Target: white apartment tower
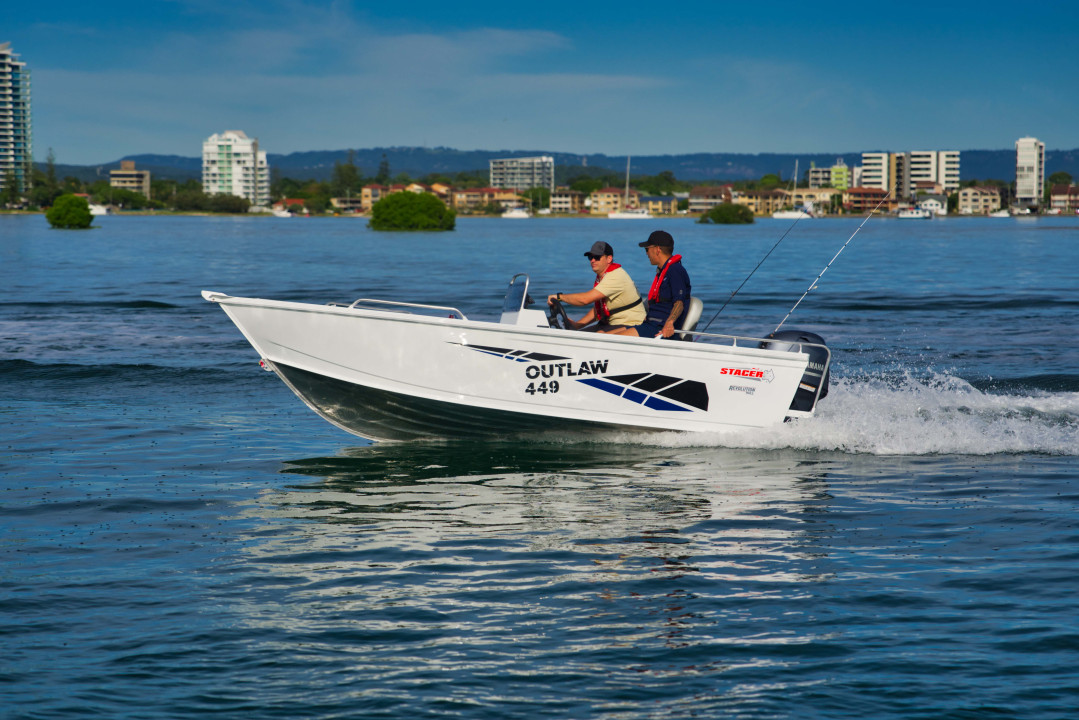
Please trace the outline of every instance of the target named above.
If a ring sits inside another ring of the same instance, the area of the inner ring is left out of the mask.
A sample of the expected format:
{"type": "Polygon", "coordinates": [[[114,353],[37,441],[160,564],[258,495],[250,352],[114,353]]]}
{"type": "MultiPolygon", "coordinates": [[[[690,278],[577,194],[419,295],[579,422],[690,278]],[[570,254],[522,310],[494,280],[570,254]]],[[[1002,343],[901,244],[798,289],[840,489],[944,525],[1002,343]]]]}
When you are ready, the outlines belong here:
{"type": "Polygon", "coordinates": [[[524,190],[536,187],[544,187],[554,191],[554,158],[549,156],[497,159],[489,160],[490,172],[490,185],[495,188],[519,190],[524,190]]]}
{"type": "Polygon", "coordinates": [[[0,189],[4,187],[9,178],[13,178],[20,192],[25,192],[31,180],[32,156],[31,91],[30,72],[24,63],[18,60],[19,56],[11,51],[10,42],[0,43],[0,189]]]}
{"type": "Polygon", "coordinates": [[[203,144],[203,170],[202,175],[203,191],[207,194],[227,194],[247,198],[254,206],[267,207],[270,201],[269,170],[265,152],[259,150],[257,139],[250,138],[242,131],[231,130],[210,136],[203,144]]]}
{"type": "Polygon", "coordinates": [[[1045,177],[1045,144],[1032,137],[1024,137],[1016,141],[1016,201],[1021,206],[1039,205],[1042,200],[1045,177]]]}
{"type": "Polygon", "coordinates": [[[940,185],[947,195],[958,191],[960,182],[960,151],[911,151],[910,156],[910,181],[912,189],[919,182],[931,182],[940,185]]]}
{"type": "Polygon", "coordinates": [[[891,189],[889,181],[890,169],[890,154],[885,152],[862,152],[861,187],[887,190],[891,189]]]}

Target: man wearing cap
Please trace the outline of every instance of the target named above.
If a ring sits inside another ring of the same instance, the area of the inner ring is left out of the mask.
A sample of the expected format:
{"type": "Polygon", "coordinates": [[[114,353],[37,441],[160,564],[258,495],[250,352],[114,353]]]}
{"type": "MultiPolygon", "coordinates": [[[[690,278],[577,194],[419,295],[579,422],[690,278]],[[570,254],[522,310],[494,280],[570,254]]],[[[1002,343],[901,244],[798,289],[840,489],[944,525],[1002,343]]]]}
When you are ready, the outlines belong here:
{"type": "Polygon", "coordinates": [[[646,320],[635,327],[619,330],[617,334],[670,338],[681,328],[691,296],[691,284],[688,274],[682,265],[680,255],[673,255],[674,238],[666,231],[658,230],[651,233],[648,239],[638,245],[644,248],[651,264],[658,268],[648,296],[648,308],[646,320]]]}
{"type": "Polygon", "coordinates": [[[592,309],[578,321],[570,320],[572,329],[581,329],[596,321],[596,326],[588,329],[600,332],[613,332],[619,329],[629,329],[645,320],[643,302],[630,276],[620,265],[613,262],[613,249],[608,243],[597,240],[585,254],[596,277],[593,289],[584,292],[572,293],[558,293],[547,297],[549,306],[556,299],[567,305],[576,306],[593,305],[592,309]]]}

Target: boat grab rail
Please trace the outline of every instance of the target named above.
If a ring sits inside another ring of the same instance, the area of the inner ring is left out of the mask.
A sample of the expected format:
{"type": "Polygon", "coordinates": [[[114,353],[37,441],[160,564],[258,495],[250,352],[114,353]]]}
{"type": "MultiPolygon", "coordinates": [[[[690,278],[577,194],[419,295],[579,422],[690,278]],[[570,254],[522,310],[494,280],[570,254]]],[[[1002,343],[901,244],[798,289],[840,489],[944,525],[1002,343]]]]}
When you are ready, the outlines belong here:
{"type": "Polygon", "coordinates": [[[456,315],[460,319],[465,320],[469,319],[461,311],[453,307],[421,304],[415,303],[382,300],[367,298],[360,298],[346,306],[344,303],[334,302],[326,303],[330,306],[345,307],[348,309],[355,309],[361,305],[385,305],[397,307],[442,312],[450,312],[456,315]]]}

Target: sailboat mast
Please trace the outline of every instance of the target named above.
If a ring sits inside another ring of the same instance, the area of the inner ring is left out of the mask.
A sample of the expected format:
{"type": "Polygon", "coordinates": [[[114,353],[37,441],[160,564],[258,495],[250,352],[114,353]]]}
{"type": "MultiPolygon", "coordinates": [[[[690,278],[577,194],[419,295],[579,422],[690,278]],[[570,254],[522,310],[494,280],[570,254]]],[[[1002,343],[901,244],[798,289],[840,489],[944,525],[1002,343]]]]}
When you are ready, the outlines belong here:
{"type": "Polygon", "coordinates": [[[628,209],[629,205],[629,190],[630,168],[630,162],[631,158],[627,154],[627,167],[626,172],[625,191],[623,209],[628,209]]]}

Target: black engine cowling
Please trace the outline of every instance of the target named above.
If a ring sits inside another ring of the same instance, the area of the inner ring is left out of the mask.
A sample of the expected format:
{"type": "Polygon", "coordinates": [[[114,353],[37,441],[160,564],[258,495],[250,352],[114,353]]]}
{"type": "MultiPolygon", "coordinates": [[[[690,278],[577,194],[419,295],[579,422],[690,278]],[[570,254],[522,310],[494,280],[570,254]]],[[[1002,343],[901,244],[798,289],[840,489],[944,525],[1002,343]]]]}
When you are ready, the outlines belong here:
{"type": "Polygon", "coordinates": [[[827,396],[829,374],[828,367],[829,353],[825,347],[818,347],[814,345],[826,345],[825,340],[815,333],[799,330],[787,330],[773,333],[767,336],[768,340],[759,343],[761,349],[786,350],[794,352],[803,351],[809,355],[809,362],[790,406],[791,410],[812,411],[818,397],[816,388],[820,387],[819,399],[827,396]],[[812,343],[813,345],[805,346],[798,343],[812,343]]]}

